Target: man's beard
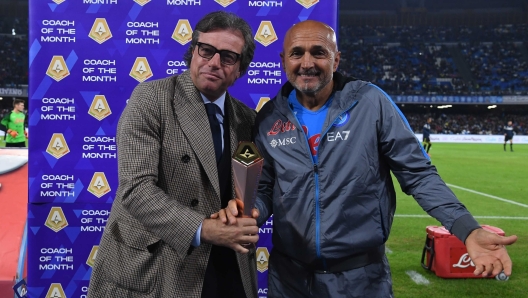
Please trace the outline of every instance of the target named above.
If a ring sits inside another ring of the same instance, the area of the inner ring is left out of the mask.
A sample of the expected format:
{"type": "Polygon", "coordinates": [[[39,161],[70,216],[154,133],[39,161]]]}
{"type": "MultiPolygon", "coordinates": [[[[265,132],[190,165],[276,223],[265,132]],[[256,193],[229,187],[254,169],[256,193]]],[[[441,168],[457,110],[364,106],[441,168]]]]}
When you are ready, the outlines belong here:
{"type": "Polygon", "coordinates": [[[322,73],[314,69],[309,70],[297,73],[294,79],[290,81],[294,87],[296,89],[303,93],[308,94],[315,94],[324,88],[331,80],[329,77],[325,76],[320,77],[322,73]],[[301,78],[302,80],[302,75],[307,75],[311,76],[315,78],[319,78],[319,82],[312,86],[308,86],[309,83],[305,83],[297,84],[296,79],[301,78]]]}

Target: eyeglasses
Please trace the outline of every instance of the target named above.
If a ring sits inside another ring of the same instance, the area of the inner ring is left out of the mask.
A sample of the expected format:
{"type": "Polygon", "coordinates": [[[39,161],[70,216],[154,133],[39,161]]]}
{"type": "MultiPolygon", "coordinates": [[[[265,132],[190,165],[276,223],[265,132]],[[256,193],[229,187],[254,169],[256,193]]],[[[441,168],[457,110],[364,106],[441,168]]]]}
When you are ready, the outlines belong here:
{"type": "Polygon", "coordinates": [[[196,44],[198,47],[198,54],[202,57],[209,60],[210,59],[217,53],[219,53],[221,63],[227,65],[233,65],[237,62],[241,55],[231,51],[227,50],[219,50],[214,47],[214,46],[204,43],[198,42],[196,44]]]}

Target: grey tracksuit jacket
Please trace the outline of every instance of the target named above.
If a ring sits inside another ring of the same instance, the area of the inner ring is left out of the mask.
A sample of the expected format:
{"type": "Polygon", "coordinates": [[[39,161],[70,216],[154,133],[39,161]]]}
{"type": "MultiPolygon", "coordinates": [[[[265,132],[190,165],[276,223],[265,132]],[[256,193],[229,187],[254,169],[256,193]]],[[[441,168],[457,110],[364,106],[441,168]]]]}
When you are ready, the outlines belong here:
{"type": "Polygon", "coordinates": [[[439,221],[462,241],[479,225],[442,180],[410,128],[406,119],[388,95],[374,84],[346,77],[334,72],[334,97],[325,120],[318,149],[318,163],[314,165],[307,139],[288,103],[288,96],[294,87],[289,83],[283,86],[276,97],[264,105],[257,116],[255,126],[255,142],[265,160],[261,178],[256,206],[261,214],[257,222],[261,225],[273,213],[273,246],[283,254],[306,264],[321,264],[321,260],[338,259],[382,246],[388,239],[396,207],[396,196],[390,172],[394,174],[404,192],[414,198],[426,212],[439,221]]]}

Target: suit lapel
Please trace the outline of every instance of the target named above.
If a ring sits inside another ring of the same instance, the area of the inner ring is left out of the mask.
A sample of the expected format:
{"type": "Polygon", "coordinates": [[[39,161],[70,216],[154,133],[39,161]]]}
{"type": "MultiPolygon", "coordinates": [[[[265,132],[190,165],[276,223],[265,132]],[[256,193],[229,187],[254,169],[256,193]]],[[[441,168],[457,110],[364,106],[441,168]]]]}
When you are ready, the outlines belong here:
{"type": "Polygon", "coordinates": [[[208,118],[205,109],[203,101],[198,91],[192,82],[188,70],[176,78],[175,94],[173,102],[174,111],[176,115],[176,119],[179,123],[182,130],[210,180],[217,195],[218,204],[220,204],[220,190],[218,178],[218,174],[213,141],[208,118]]]}

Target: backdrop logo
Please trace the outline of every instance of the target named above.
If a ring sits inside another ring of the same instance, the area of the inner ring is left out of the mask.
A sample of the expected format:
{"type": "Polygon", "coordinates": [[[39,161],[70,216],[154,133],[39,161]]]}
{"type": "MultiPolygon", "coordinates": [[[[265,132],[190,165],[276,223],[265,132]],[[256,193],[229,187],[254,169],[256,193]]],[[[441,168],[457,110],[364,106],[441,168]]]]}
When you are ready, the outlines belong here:
{"type": "Polygon", "coordinates": [[[89,34],[90,39],[91,38],[100,44],[101,44],[106,41],[112,37],[112,34],[108,25],[105,18],[96,18],[89,34]]]}
{"type": "Polygon", "coordinates": [[[226,7],[235,2],[237,0],[215,0],[215,2],[216,2],[223,6],[224,7],[226,7]]]}
{"type": "Polygon", "coordinates": [[[68,68],[63,57],[64,56],[53,56],[53,57],[47,70],[46,74],[58,82],[69,75],[70,73],[68,68]]]}
{"type": "Polygon", "coordinates": [[[48,146],[46,152],[58,159],[62,157],[66,154],[70,152],[69,148],[62,133],[54,133],[52,136],[48,146]]]}
{"type": "Polygon", "coordinates": [[[185,45],[186,44],[192,40],[192,28],[188,20],[186,19],[180,19],[176,25],[172,37],[174,40],[183,45],[185,45]]]}
{"type": "Polygon", "coordinates": [[[91,267],[93,267],[94,264],[96,259],[99,247],[98,245],[94,245],[92,249],[86,262],[86,264],[90,266],[91,267]]]}
{"type": "Polygon", "coordinates": [[[133,66],[130,72],[130,76],[131,76],[135,79],[140,82],[143,82],[149,78],[153,76],[151,69],[147,60],[146,57],[137,57],[133,66]]]}
{"type": "Polygon", "coordinates": [[[63,212],[61,207],[52,207],[46,221],[45,225],[49,228],[55,232],[58,232],[67,226],[68,226],[68,223],[66,218],[63,212]]]}
{"type": "Polygon", "coordinates": [[[271,21],[261,21],[260,25],[255,36],[255,40],[265,46],[267,46],[274,42],[278,39],[272,24],[271,21]]]}
{"type": "Polygon", "coordinates": [[[57,4],[60,4],[64,2],[66,0],[51,0],[57,4]]]}
{"type": "Polygon", "coordinates": [[[104,95],[96,95],[93,100],[89,109],[88,113],[95,118],[100,121],[107,117],[108,116],[112,113],[107,101],[104,95]]]}
{"type": "Polygon", "coordinates": [[[256,256],[257,256],[256,260],[257,264],[257,270],[262,273],[263,273],[268,270],[269,253],[267,248],[265,247],[259,247],[256,251],[256,256]]]}
{"type": "Polygon", "coordinates": [[[66,298],[66,296],[61,284],[59,283],[52,283],[45,297],[46,298],[66,298]]]}
{"type": "Polygon", "coordinates": [[[268,97],[262,97],[260,98],[255,110],[258,112],[263,107],[265,103],[266,103],[271,99],[268,97]]]}
{"type": "Polygon", "coordinates": [[[295,1],[304,7],[307,8],[307,9],[316,4],[320,1],[318,0],[297,0],[295,1]]]}
{"type": "Polygon", "coordinates": [[[90,186],[88,187],[88,191],[97,197],[100,198],[111,190],[105,175],[104,172],[95,172],[90,183],[90,186]]]}
{"type": "Polygon", "coordinates": [[[151,1],[152,0],[135,0],[133,1],[142,6],[143,6],[151,1]]]}

